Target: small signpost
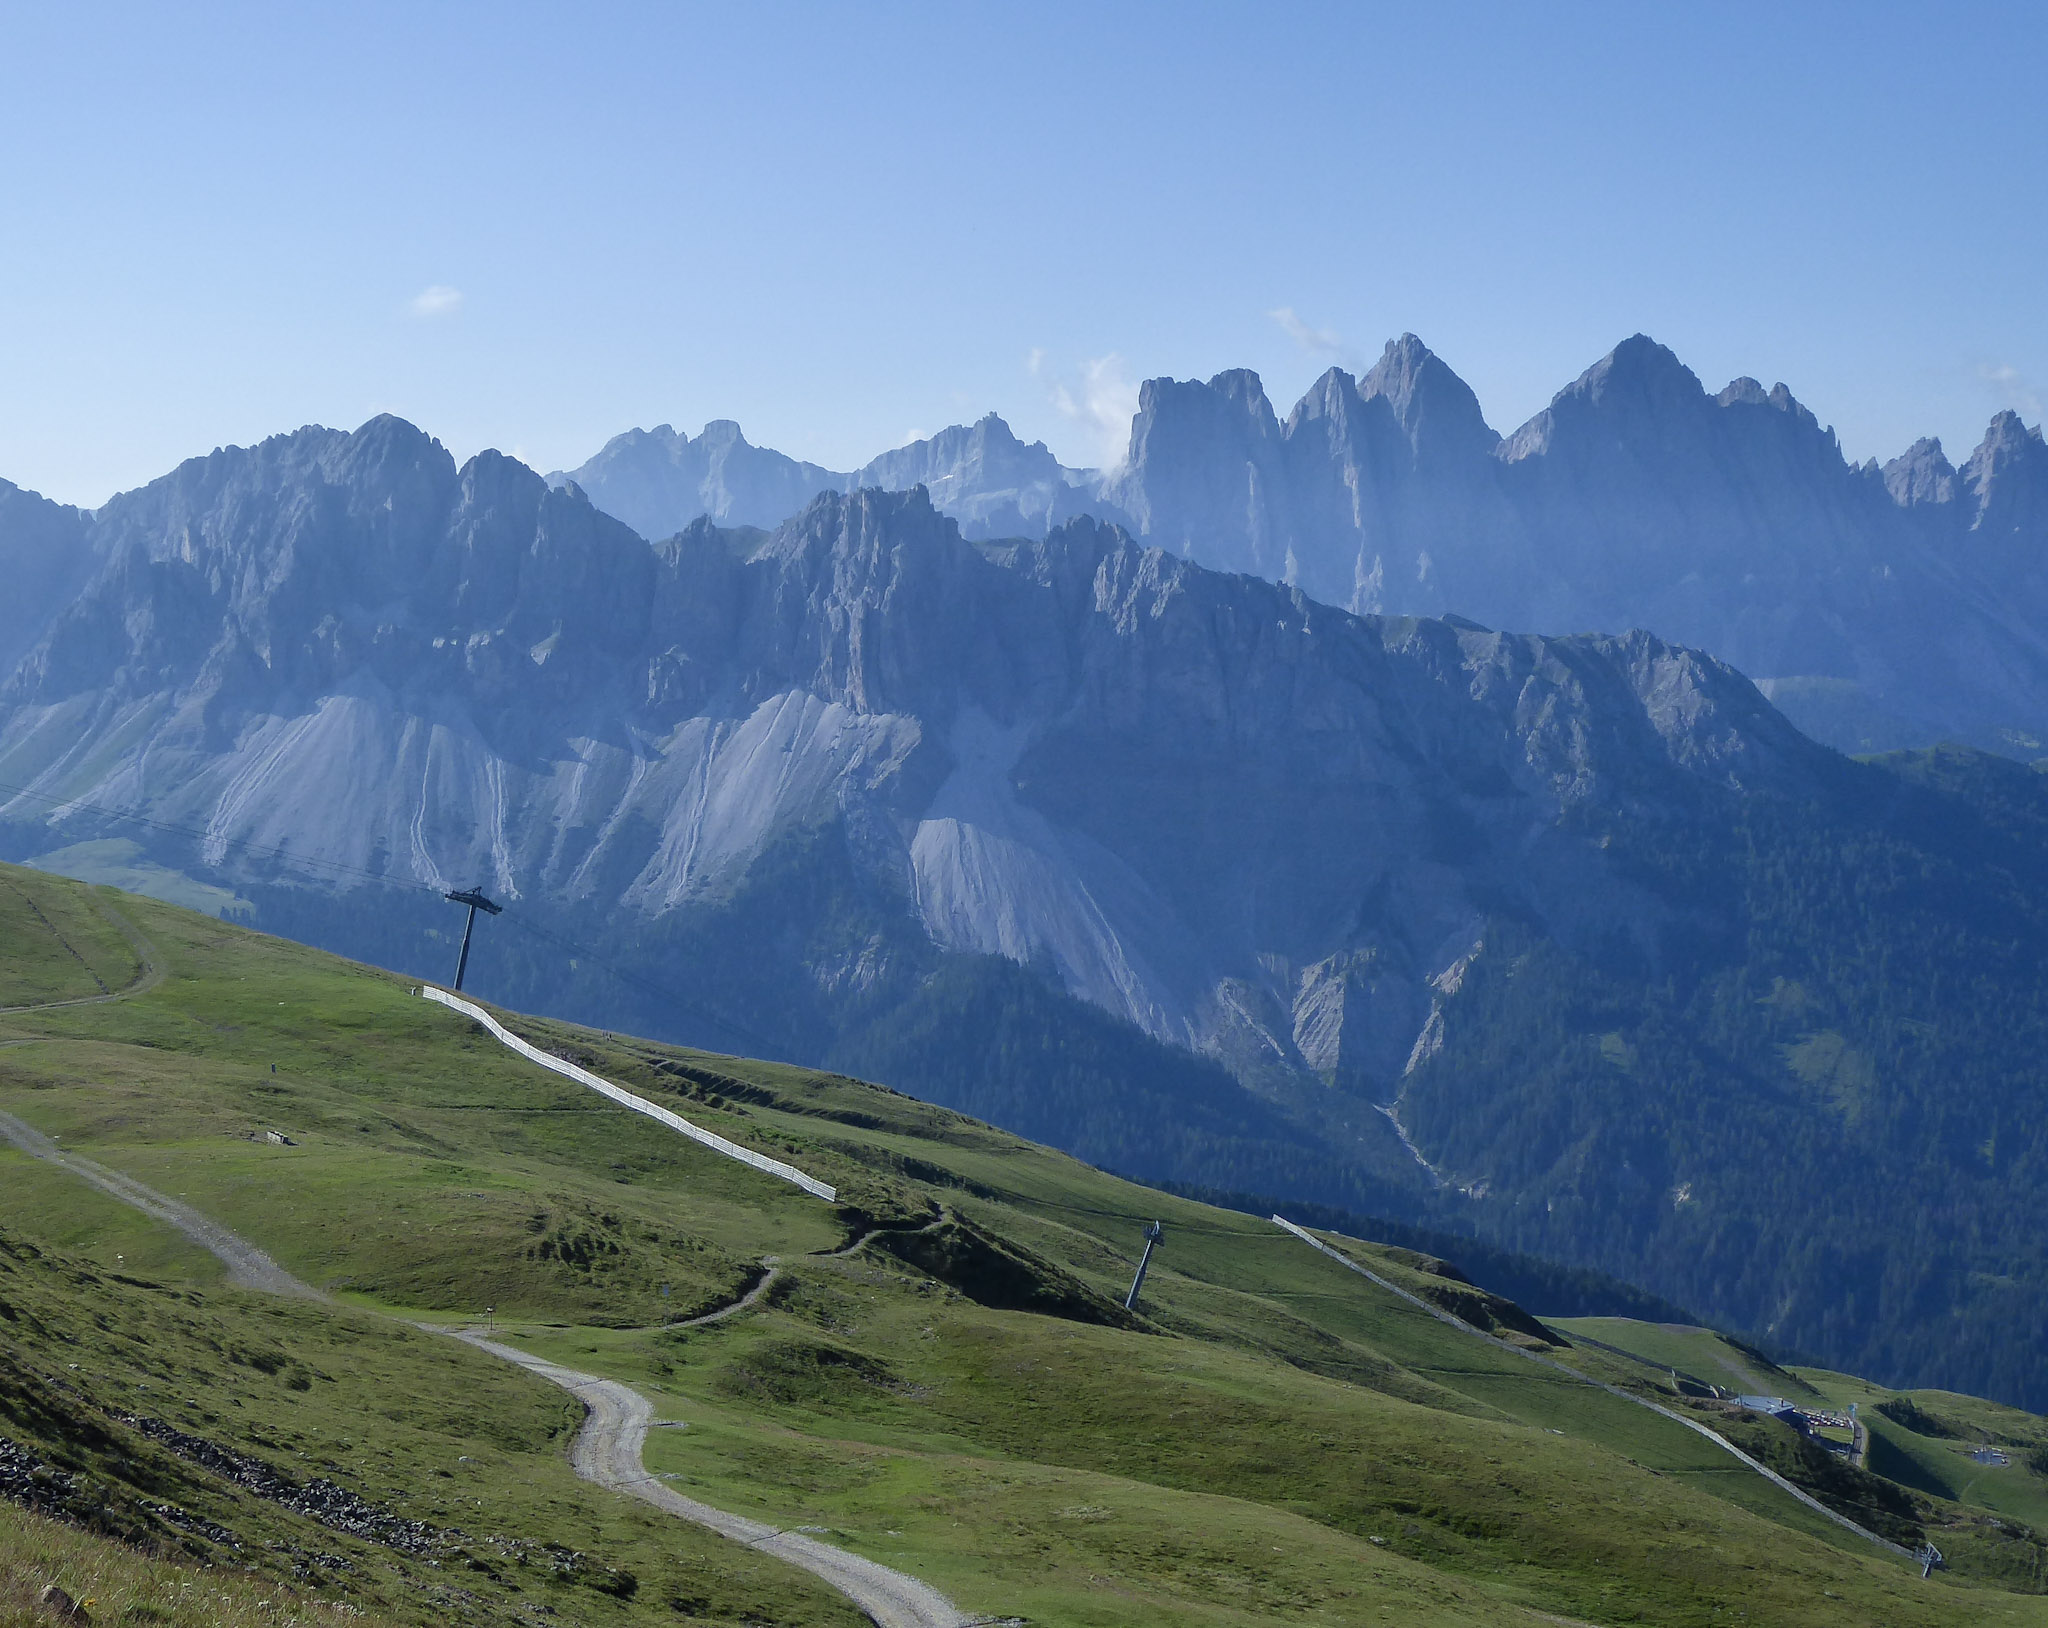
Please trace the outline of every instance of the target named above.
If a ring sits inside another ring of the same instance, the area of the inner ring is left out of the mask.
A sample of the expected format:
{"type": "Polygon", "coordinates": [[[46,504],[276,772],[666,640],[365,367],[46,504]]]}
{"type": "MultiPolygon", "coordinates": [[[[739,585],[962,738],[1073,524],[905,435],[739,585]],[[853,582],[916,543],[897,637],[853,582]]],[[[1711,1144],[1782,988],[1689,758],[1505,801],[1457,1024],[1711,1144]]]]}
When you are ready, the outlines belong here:
{"type": "Polygon", "coordinates": [[[501,913],[502,907],[485,897],[480,889],[447,892],[444,896],[448,901],[466,905],[468,909],[453,987],[458,994],[462,989],[476,912],[481,909],[492,915],[501,913]]]}
{"type": "Polygon", "coordinates": [[[1163,1225],[1156,1219],[1145,1234],[1145,1248],[1124,1305],[1125,1310],[1134,1309],[1154,1249],[1163,1236],[1163,1225]]]}

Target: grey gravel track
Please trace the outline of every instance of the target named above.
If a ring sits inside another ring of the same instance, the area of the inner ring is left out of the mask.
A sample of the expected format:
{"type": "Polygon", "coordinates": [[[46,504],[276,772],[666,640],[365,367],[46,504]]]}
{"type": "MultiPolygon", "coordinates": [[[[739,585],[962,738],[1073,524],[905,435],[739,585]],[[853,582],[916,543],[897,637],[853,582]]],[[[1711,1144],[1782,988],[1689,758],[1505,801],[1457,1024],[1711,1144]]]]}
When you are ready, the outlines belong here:
{"type": "Polygon", "coordinates": [[[975,1621],[929,1585],[864,1557],[686,1498],[644,1470],[641,1452],[654,1412],[646,1396],[620,1383],[570,1369],[488,1338],[481,1330],[448,1331],[480,1349],[517,1364],[577,1395],[587,1407],[587,1418],[570,1451],[576,1474],[601,1486],[638,1497],[666,1511],[811,1572],[857,1604],[881,1628],[969,1628],[975,1621]]]}
{"type": "MultiPolygon", "coordinates": [[[[977,1622],[924,1582],[846,1551],[687,1499],[646,1473],[640,1457],[654,1409],[645,1396],[623,1384],[561,1367],[469,1330],[430,1328],[456,1337],[570,1390],[585,1403],[588,1415],[571,1448],[571,1466],[579,1476],[599,1486],[641,1498],[659,1508],[812,1573],[855,1603],[881,1628],[972,1628],[977,1622]]],[[[0,1137],[24,1152],[55,1165],[176,1230],[220,1259],[234,1284],[270,1293],[318,1300],[327,1298],[284,1270],[261,1250],[179,1201],[71,1152],[16,1117],[0,1112],[0,1137]]],[[[755,1303],[774,1279],[773,1267],[747,1295],[728,1307],[691,1322],[715,1321],[755,1303]]]]}
{"type": "Polygon", "coordinates": [[[1835,1511],[1704,1424],[1633,1393],[1591,1377],[1570,1366],[1504,1341],[1384,1278],[1314,1236],[1306,1229],[1275,1214],[1273,1222],[1346,1268],[1433,1317],[1499,1349],[1656,1414],[1698,1434],[1819,1515],[1875,1547],[1910,1561],[1921,1557],[1835,1511]]]}
{"type": "Polygon", "coordinates": [[[760,1279],[740,1298],[716,1310],[693,1317],[656,1325],[660,1331],[697,1327],[721,1322],[749,1309],[761,1301],[782,1275],[776,1257],[765,1257],[761,1263],[765,1269],[760,1279]]]}
{"type": "Polygon", "coordinates": [[[190,1207],[77,1154],[61,1149],[55,1141],[14,1116],[0,1111],[0,1138],[27,1154],[64,1169],[94,1187],[169,1226],[217,1257],[226,1267],[230,1281],[239,1286],[289,1297],[325,1299],[318,1291],[292,1276],[262,1251],[190,1207]]]}

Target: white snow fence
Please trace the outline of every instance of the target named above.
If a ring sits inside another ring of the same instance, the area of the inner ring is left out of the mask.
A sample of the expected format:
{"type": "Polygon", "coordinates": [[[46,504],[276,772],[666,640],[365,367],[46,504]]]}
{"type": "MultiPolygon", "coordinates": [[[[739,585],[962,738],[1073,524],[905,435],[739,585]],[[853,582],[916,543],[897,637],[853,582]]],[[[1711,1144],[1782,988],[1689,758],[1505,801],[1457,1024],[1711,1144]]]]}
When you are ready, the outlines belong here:
{"type": "Polygon", "coordinates": [[[836,1189],[787,1163],[767,1157],[702,1128],[663,1107],[552,1054],[541,1050],[503,1027],[481,1007],[430,985],[419,990],[424,999],[446,1006],[482,1024],[504,1045],[542,1066],[666,1126],[723,1155],[785,1181],[829,1202],[836,1200],[836,1189]]]}

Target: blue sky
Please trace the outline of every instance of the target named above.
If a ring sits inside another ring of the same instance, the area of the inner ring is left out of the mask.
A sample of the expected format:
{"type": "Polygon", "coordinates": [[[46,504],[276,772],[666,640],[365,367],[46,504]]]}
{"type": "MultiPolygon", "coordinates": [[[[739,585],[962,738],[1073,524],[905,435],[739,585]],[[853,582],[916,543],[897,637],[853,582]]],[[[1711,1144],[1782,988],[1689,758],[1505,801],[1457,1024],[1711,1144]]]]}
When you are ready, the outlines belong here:
{"type": "Polygon", "coordinates": [[[0,477],[87,504],[217,445],[395,410],[465,453],[497,445],[545,469],[577,462],[628,425],[738,418],[752,439],[836,467],[992,409],[1073,463],[1113,456],[1140,378],[1257,368],[1282,412],[1325,365],[1366,366],[1389,335],[1413,329],[1473,384],[1497,429],[1511,429],[1626,334],[1650,332],[1716,387],[1740,372],[1790,384],[1860,459],[1939,433],[1959,461],[2000,405],[2038,421],[2048,389],[2048,7],[1954,5],[1065,6],[0,6],[0,477]]]}

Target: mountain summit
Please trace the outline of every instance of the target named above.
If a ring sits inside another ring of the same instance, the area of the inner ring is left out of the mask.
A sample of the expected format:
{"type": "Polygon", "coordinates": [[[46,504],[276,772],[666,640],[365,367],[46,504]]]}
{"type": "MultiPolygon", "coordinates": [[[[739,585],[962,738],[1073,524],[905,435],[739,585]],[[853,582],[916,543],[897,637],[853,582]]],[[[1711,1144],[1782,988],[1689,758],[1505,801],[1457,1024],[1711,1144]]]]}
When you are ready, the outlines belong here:
{"type": "MultiPolygon", "coordinates": [[[[453,946],[445,889],[481,885],[508,908],[475,948],[471,982],[499,999],[882,1078],[1138,1175],[1409,1215],[1602,1269],[1849,1365],[2034,1396],[2032,1341],[1999,1296],[2048,1292],[2038,1034],[2048,1027],[2048,795],[2028,769],[1968,754],[1859,765],[1809,740],[1726,662],[1645,632],[1547,637],[1321,604],[1300,587],[1209,567],[1087,515],[1032,538],[970,540],[931,496],[944,468],[980,467],[1024,492],[1049,469],[991,423],[960,434],[907,491],[823,491],[771,531],[698,519],[657,542],[496,452],[458,464],[431,436],[388,418],[218,451],[87,515],[4,492],[9,557],[40,563],[16,620],[27,649],[0,690],[6,852],[74,873],[136,879],[358,957],[442,977],[453,946]],[[1930,1218],[1912,1247],[1867,1252],[1908,1214],[1930,1218]]],[[[1126,491],[1155,528],[1154,480],[1199,431],[1236,449],[1239,543],[1274,543],[1283,513],[1385,540],[1434,516],[1451,581],[1454,493],[1477,529],[1590,468],[1608,494],[1567,555],[1617,571],[1662,467],[1717,481],[1722,504],[1666,548],[1709,556],[1759,468],[1810,468],[1833,444],[1786,397],[1744,387],[1717,403],[1657,351],[1637,346],[1567,396],[1516,458],[1488,447],[1446,374],[1412,348],[1366,382],[1335,374],[1283,425],[1249,374],[1152,389],[1126,491]],[[1617,444],[1598,416],[1624,397],[1669,416],[1617,444]]],[[[2023,429],[1978,466],[1997,490],[2036,455],[2023,429]]],[[[717,427],[667,450],[749,463],[745,441],[717,427]]],[[[1874,471],[1845,489],[1897,508],[1874,471]]]]}
{"type": "Polygon", "coordinates": [[[1084,511],[1212,568],[1262,575],[1355,611],[1466,616],[1486,624],[1559,633],[1640,626],[1713,653],[1755,677],[1813,735],[1853,752],[1956,738],[2019,756],[2038,755],[2048,734],[2048,590],[2035,557],[2048,553],[2048,455],[2038,430],[2002,413],[1960,472],[1926,441],[1883,468],[1850,466],[1834,437],[1785,387],[1741,377],[1712,395],[1674,353],[1643,334],[1627,339],[1505,439],[1488,426],[1473,391],[1412,333],[1393,341],[1363,379],[1332,368],[1282,420],[1255,374],[1237,369],[1204,381],[1147,380],[1122,465],[1108,473],[1063,469],[1041,446],[1023,447],[995,417],[883,455],[857,474],[839,475],[748,448],[777,472],[753,486],[674,474],[711,456],[632,432],[573,475],[599,506],[657,538],[702,515],[720,523],[777,524],[819,491],[923,484],[971,538],[1034,537],[1084,511]]]}

